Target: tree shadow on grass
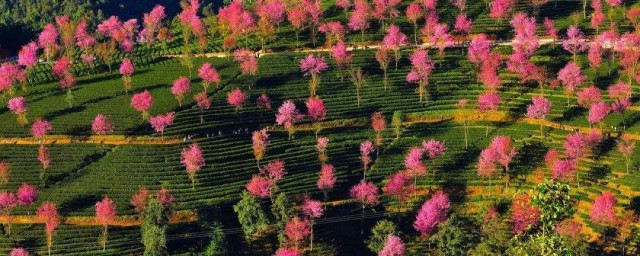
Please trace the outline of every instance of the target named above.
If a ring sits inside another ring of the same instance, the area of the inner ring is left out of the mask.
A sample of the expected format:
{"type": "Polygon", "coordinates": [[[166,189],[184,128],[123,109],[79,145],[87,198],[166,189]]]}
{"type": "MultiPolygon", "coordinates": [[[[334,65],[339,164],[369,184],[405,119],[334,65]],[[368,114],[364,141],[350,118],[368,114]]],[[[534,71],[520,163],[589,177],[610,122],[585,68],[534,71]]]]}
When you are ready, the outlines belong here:
{"type": "Polygon", "coordinates": [[[630,199],[630,202],[626,209],[631,210],[637,215],[640,215],[640,196],[635,196],[630,199]]]}
{"type": "Polygon", "coordinates": [[[584,115],[587,111],[585,108],[580,107],[576,106],[572,106],[564,111],[562,115],[562,116],[554,118],[552,121],[557,122],[565,122],[570,121],[580,116],[584,115]]]}
{"type": "MultiPolygon", "coordinates": [[[[590,184],[594,184],[599,183],[599,181],[607,177],[612,171],[611,167],[609,165],[605,165],[598,163],[590,168],[586,175],[584,175],[584,177],[581,182],[589,182],[590,184]]],[[[609,181],[601,181],[605,183],[609,181]]]]}
{"type": "Polygon", "coordinates": [[[540,165],[543,160],[548,148],[544,143],[538,141],[534,141],[529,143],[525,143],[524,146],[519,149],[517,154],[513,162],[512,166],[515,167],[510,170],[512,174],[516,179],[520,181],[518,184],[518,188],[526,183],[526,177],[535,171],[536,167],[540,165]]]}
{"type": "Polygon", "coordinates": [[[93,207],[96,203],[96,202],[101,200],[103,195],[99,194],[99,192],[95,192],[92,194],[86,194],[81,196],[77,196],[71,199],[60,204],[59,208],[60,214],[64,216],[74,212],[81,211],[85,209],[93,207]]]}
{"type": "Polygon", "coordinates": [[[86,107],[81,105],[77,105],[79,106],[75,106],[68,108],[66,108],[48,113],[42,117],[44,118],[44,119],[52,121],[53,120],[57,117],[69,114],[82,112],[86,110],[86,107]]]}
{"type": "Polygon", "coordinates": [[[607,155],[610,151],[614,149],[616,145],[616,142],[614,138],[610,137],[607,137],[602,140],[594,150],[594,160],[600,160],[603,156],[607,155]]]}

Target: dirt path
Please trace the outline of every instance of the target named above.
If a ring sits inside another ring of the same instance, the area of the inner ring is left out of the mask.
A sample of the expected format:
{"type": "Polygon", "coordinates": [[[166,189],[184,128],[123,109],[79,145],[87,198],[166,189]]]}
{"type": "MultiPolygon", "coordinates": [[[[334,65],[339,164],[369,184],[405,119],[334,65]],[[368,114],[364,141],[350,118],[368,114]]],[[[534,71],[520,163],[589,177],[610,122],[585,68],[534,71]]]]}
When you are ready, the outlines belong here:
{"type": "Polygon", "coordinates": [[[182,139],[175,137],[166,137],[162,139],[158,137],[144,136],[129,136],[117,135],[95,136],[86,137],[63,135],[50,135],[40,139],[33,137],[10,137],[0,138],[0,144],[32,145],[38,145],[41,143],[46,145],[51,144],[93,144],[116,145],[167,145],[178,144],[182,142],[182,139]]]}
{"type": "MultiPolygon", "coordinates": [[[[2,216],[0,218],[0,224],[5,224],[9,223],[16,224],[40,224],[45,222],[39,219],[34,213],[33,215],[15,215],[10,217],[2,216]]],[[[103,226],[95,217],[70,216],[63,218],[62,223],[66,225],[89,226],[103,226]]],[[[124,216],[119,216],[112,222],[108,226],[128,227],[141,225],[141,221],[137,215],[126,215],[124,216]]],[[[193,222],[198,220],[198,216],[195,212],[188,210],[183,210],[175,213],[170,219],[170,223],[178,223],[193,222]]]]}
{"type": "MultiPolygon", "coordinates": [[[[329,48],[323,47],[317,48],[310,48],[289,50],[285,52],[300,53],[308,53],[329,52],[333,51],[329,48]]],[[[379,42],[367,42],[364,47],[360,45],[359,47],[349,46],[346,50],[351,51],[359,49],[378,49],[383,45],[379,42]]],[[[230,53],[222,52],[211,52],[209,53],[194,54],[195,57],[206,57],[210,58],[214,57],[219,58],[226,58],[230,56],[230,53]]],[[[493,40],[489,40],[494,46],[512,46],[515,41],[493,40]]],[[[560,41],[547,38],[541,37],[538,41],[539,45],[554,44],[560,44],[560,41]]],[[[469,41],[470,40],[461,40],[455,42],[454,46],[449,48],[464,48],[469,41]]],[[[282,52],[268,52],[258,51],[254,53],[259,57],[277,54],[282,52]]],[[[423,43],[416,47],[418,48],[435,48],[435,45],[431,43],[423,43]]],[[[184,54],[173,54],[171,55],[164,55],[164,57],[171,58],[179,58],[184,57],[184,54]]],[[[415,48],[415,46],[411,44],[402,48],[415,48]]]]}

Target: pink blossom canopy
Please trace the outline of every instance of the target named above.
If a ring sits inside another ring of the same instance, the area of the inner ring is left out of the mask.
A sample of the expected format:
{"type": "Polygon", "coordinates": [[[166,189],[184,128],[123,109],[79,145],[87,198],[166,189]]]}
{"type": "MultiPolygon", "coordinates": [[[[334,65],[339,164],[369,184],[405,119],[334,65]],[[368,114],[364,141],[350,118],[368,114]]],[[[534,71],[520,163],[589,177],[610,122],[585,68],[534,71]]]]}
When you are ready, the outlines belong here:
{"type": "Polygon", "coordinates": [[[106,226],[107,225],[111,223],[115,219],[117,212],[115,202],[108,197],[104,197],[102,201],[98,201],[96,204],[96,218],[101,224],[106,226]]]}
{"type": "Polygon", "coordinates": [[[592,221],[599,224],[612,224],[616,221],[615,206],[617,202],[615,195],[608,191],[605,191],[594,200],[593,206],[589,213],[589,215],[592,221]]]}
{"type": "Polygon", "coordinates": [[[295,105],[292,101],[285,101],[278,109],[278,111],[276,115],[276,120],[277,124],[285,126],[285,128],[289,128],[299,120],[302,119],[303,115],[298,112],[295,105]]]}
{"type": "Polygon", "coordinates": [[[19,115],[23,114],[27,112],[27,106],[26,101],[24,97],[16,97],[9,100],[8,105],[9,110],[14,114],[19,115]]]}
{"type": "Polygon", "coordinates": [[[306,75],[317,75],[329,68],[328,65],[325,63],[323,58],[321,57],[317,57],[311,54],[309,54],[309,55],[300,61],[300,68],[305,74],[306,75]]]}
{"type": "Polygon", "coordinates": [[[122,63],[120,66],[119,71],[121,75],[126,76],[132,76],[135,70],[134,66],[131,60],[127,59],[123,59],[122,63]]]}
{"type": "Polygon", "coordinates": [[[423,204],[416,217],[416,219],[413,225],[414,228],[421,233],[421,236],[426,236],[432,234],[436,230],[438,225],[442,222],[446,221],[448,213],[450,206],[450,202],[448,196],[443,191],[439,190],[434,193],[432,197],[423,204]]]}
{"type": "Polygon", "coordinates": [[[47,121],[46,120],[38,119],[32,124],[31,128],[31,132],[32,136],[40,138],[44,136],[53,129],[52,125],[47,121]]]}
{"type": "Polygon", "coordinates": [[[359,201],[363,206],[368,205],[374,205],[378,204],[379,200],[378,195],[378,188],[371,182],[366,182],[362,179],[361,182],[351,188],[350,192],[350,196],[355,199],[359,201]]]}
{"type": "Polygon", "coordinates": [[[180,163],[186,168],[187,173],[194,173],[200,170],[205,165],[205,161],[202,150],[195,142],[188,147],[183,149],[181,153],[180,159],[180,163]]]}
{"type": "Polygon", "coordinates": [[[147,90],[143,91],[143,92],[136,94],[133,95],[131,101],[131,105],[136,111],[143,112],[149,110],[153,104],[153,99],[150,92],[147,90]]]}
{"type": "Polygon", "coordinates": [[[112,132],[113,130],[113,125],[111,124],[110,119],[106,116],[102,114],[98,114],[94,119],[92,123],[92,132],[96,135],[106,135],[112,132]]]}
{"type": "Polygon", "coordinates": [[[159,115],[149,118],[149,122],[152,128],[157,132],[163,133],[166,127],[173,124],[174,120],[175,112],[169,112],[169,113],[162,115],[163,114],[159,115]]]}

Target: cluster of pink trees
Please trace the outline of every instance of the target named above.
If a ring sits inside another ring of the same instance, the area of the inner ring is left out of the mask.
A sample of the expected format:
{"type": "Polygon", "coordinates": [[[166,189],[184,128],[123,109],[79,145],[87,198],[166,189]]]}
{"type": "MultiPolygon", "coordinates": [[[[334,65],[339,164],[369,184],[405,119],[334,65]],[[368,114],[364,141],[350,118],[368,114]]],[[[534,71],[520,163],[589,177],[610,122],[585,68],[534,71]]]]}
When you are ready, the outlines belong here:
{"type": "MultiPolygon", "coordinates": [[[[12,212],[16,206],[25,206],[29,212],[29,208],[37,199],[39,192],[37,188],[26,183],[23,183],[17,190],[15,193],[4,191],[0,193],[0,216],[1,216],[7,219],[7,221],[5,225],[6,229],[5,231],[9,234],[11,234],[12,212]]],[[[6,184],[8,180],[8,175],[10,168],[6,162],[0,162],[0,171],[2,174],[2,178],[3,184],[7,185],[6,184]]]]}
{"type": "MultiPolygon", "coordinates": [[[[131,196],[130,203],[134,208],[137,213],[142,213],[146,210],[147,203],[151,195],[149,190],[145,187],[140,187],[138,191],[131,196]]],[[[161,187],[156,193],[155,198],[161,205],[167,206],[172,204],[175,199],[173,195],[171,195],[169,190],[165,187],[161,187]]]]}
{"type": "Polygon", "coordinates": [[[563,157],[557,150],[549,150],[545,157],[545,161],[551,170],[552,177],[557,180],[562,180],[567,181],[574,177],[579,187],[579,178],[578,165],[580,161],[586,158],[591,149],[599,144],[603,136],[598,131],[591,131],[590,133],[584,134],[579,132],[575,132],[567,135],[565,142],[563,143],[564,153],[563,157]]]}
{"type": "Polygon", "coordinates": [[[251,180],[246,186],[247,191],[252,195],[261,198],[272,197],[272,190],[274,186],[276,186],[277,182],[283,179],[285,174],[287,173],[284,166],[284,161],[277,160],[275,161],[271,161],[266,165],[259,169],[261,175],[254,175],[251,180]]]}
{"type": "Polygon", "coordinates": [[[510,179],[509,165],[517,153],[515,146],[513,144],[512,139],[508,136],[497,136],[491,141],[490,145],[481,151],[478,162],[476,166],[478,175],[483,178],[487,178],[491,181],[492,176],[496,175],[497,167],[501,167],[506,178],[505,183],[505,188],[508,188],[510,179]]]}

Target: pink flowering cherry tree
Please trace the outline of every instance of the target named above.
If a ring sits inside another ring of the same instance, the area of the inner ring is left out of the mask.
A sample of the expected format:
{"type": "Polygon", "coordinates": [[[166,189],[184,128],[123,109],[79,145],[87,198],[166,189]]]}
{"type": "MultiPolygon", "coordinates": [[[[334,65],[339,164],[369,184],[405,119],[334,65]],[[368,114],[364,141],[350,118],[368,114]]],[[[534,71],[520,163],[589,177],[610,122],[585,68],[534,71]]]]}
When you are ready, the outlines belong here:
{"type": "Polygon", "coordinates": [[[322,57],[317,57],[311,54],[300,61],[300,68],[302,72],[303,72],[305,76],[310,76],[311,78],[309,86],[310,97],[315,96],[320,83],[320,77],[319,75],[323,72],[328,69],[328,66],[322,57]]]}
{"type": "Polygon", "coordinates": [[[313,230],[315,222],[316,219],[322,217],[324,213],[324,209],[321,202],[316,200],[311,199],[307,199],[303,202],[302,209],[302,210],[305,216],[309,219],[310,225],[310,249],[312,252],[313,248],[314,234],[313,230]]]}
{"type": "Polygon", "coordinates": [[[562,41],[562,47],[573,55],[573,62],[575,62],[578,53],[584,52],[587,48],[586,40],[584,35],[576,25],[571,25],[567,30],[567,38],[562,41]]]}
{"type": "Polygon", "coordinates": [[[115,220],[117,213],[115,202],[108,197],[105,196],[102,200],[96,203],[96,220],[103,226],[101,239],[100,240],[104,252],[106,249],[107,240],[108,232],[108,225],[112,223],[115,220]]]}
{"type": "MultiPolygon", "coordinates": [[[[481,114],[489,114],[489,113],[497,111],[499,107],[501,101],[500,97],[497,93],[493,92],[486,92],[478,97],[478,101],[477,103],[478,109],[481,114]]],[[[489,124],[488,123],[485,127],[485,137],[488,137],[489,128],[489,124]]]]}
{"type": "Polygon", "coordinates": [[[39,192],[37,188],[26,183],[23,183],[18,189],[16,193],[17,201],[18,205],[22,206],[27,207],[27,213],[30,214],[29,211],[29,207],[37,200],[39,192]]]}
{"type": "Polygon", "coordinates": [[[579,66],[574,62],[570,62],[558,72],[558,78],[565,86],[565,94],[567,102],[567,106],[571,105],[569,104],[570,96],[574,93],[576,89],[584,83],[586,79],[581,70],[579,66]]]}
{"type": "Polygon", "coordinates": [[[254,175],[250,181],[246,184],[246,188],[249,193],[254,196],[260,198],[266,198],[271,196],[271,189],[273,184],[265,177],[263,177],[259,175],[254,175]]]}
{"type": "Polygon", "coordinates": [[[28,251],[23,248],[17,247],[19,248],[13,248],[9,254],[9,256],[29,256],[29,255],[28,251]]]}
{"type": "Polygon", "coordinates": [[[387,182],[382,189],[385,194],[396,198],[399,208],[408,200],[411,194],[415,192],[415,185],[411,181],[409,176],[403,172],[397,172],[387,177],[387,182]]]}
{"type": "Polygon", "coordinates": [[[131,78],[134,73],[135,69],[133,63],[130,59],[125,58],[122,62],[119,69],[120,74],[122,75],[124,88],[127,95],[130,90],[131,90],[132,84],[132,78],[131,78]]]}
{"type": "Polygon", "coordinates": [[[200,123],[203,124],[204,122],[204,111],[210,109],[212,104],[211,100],[207,95],[205,92],[200,92],[194,96],[194,100],[196,103],[196,105],[200,111],[200,123]]]}
{"type": "Polygon", "coordinates": [[[202,150],[196,143],[194,143],[188,147],[183,149],[181,153],[180,159],[180,163],[184,166],[187,173],[192,184],[192,189],[195,189],[196,176],[197,172],[201,170],[201,168],[205,166],[205,162],[202,150]]]}
{"type": "Polygon", "coordinates": [[[310,97],[305,103],[307,108],[307,112],[308,112],[307,116],[314,121],[315,131],[316,138],[323,127],[321,122],[325,120],[326,116],[326,108],[323,100],[317,96],[315,97],[310,97]]]}
{"type": "Polygon", "coordinates": [[[371,10],[370,12],[370,7],[368,1],[364,0],[354,0],[354,10],[349,18],[347,25],[353,31],[360,31],[361,36],[361,44],[364,48],[364,32],[369,26],[369,21],[371,10]]]}
{"type": "Polygon", "coordinates": [[[622,115],[622,121],[625,130],[626,128],[625,112],[631,105],[632,89],[629,83],[620,82],[608,87],[608,92],[610,99],[615,100],[611,105],[612,111],[618,113],[622,115]]]}
{"type": "Polygon", "coordinates": [[[375,57],[380,67],[383,71],[383,85],[385,89],[386,90],[389,84],[388,73],[388,68],[390,61],[390,51],[387,47],[383,45],[375,52],[375,57]]]}
{"type": "Polygon", "coordinates": [[[543,137],[544,135],[543,122],[548,114],[549,114],[552,108],[552,104],[550,100],[542,96],[533,96],[531,104],[527,106],[527,112],[526,114],[528,118],[536,119],[540,120],[540,136],[543,137]]]}
{"type": "Polygon", "coordinates": [[[351,63],[353,55],[349,52],[347,50],[346,44],[342,41],[338,41],[331,49],[331,55],[335,62],[338,68],[342,83],[344,80],[345,72],[349,67],[351,63]]]}
{"type": "Polygon", "coordinates": [[[235,111],[237,114],[247,100],[248,97],[246,93],[241,90],[237,88],[238,89],[234,89],[227,94],[227,103],[232,106],[235,107],[235,111]]]}
{"type": "Polygon", "coordinates": [[[0,216],[1,216],[7,219],[5,226],[5,230],[9,236],[10,234],[11,236],[11,222],[12,224],[11,215],[13,210],[18,204],[18,202],[14,193],[10,193],[5,191],[0,193],[0,216]]]}
{"type": "Polygon", "coordinates": [[[27,76],[29,83],[33,83],[31,75],[33,71],[38,63],[38,53],[39,47],[36,42],[30,42],[22,47],[18,53],[18,65],[25,67],[25,75],[27,76]]]}
{"type": "Polygon", "coordinates": [[[454,30],[465,37],[471,33],[472,27],[472,20],[468,17],[466,13],[462,13],[457,16],[456,15],[456,20],[454,26],[454,30]]]}
{"type": "Polygon", "coordinates": [[[42,145],[44,137],[45,136],[51,131],[53,130],[53,127],[50,122],[47,121],[42,119],[38,119],[32,124],[31,129],[31,135],[34,137],[38,138],[39,141],[41,145],[42,145]]]}
{"type": "Polygon", "coordinates": [[[420,97],[420,102],[423,102],[423,98],[428,97],[427,86],[429,83],[429,78],[431,74],[434,67],[434,64],[428,56],[427,51],[423,49],[417,49],[410,57],[412,67],[406,78],[407,82],[412,83],[418,84],[418,93],[420,97]]]}
{"type": "Polygon", "coordinates": [[[49,256],[51,253],[51,248],[53,244],[53,236],[61,221],[61,219],[57,211],[56,204],[51,202],[45,202],[37,209],[37,218],[45,224],[46,242],[49,256]]]}
{"type": "Polygon", "coordinates": [[[11,112],[12,113],[17,116],[17,122],[24,127],[28,122],[28,120],[26,116],[28,108],[24,97],[17,97],[10,99],[8,103],[8,107],[11,112]]]}
{"type": "Polygon", "coordinates": [[[179,106],[182,106],[182,102],[186,94],[189,92],[190,88],[190,82],[188,78],[184,77],[179,77],[179,78],[175,80],[172,87],[171,88],[171,92],[179,103],[179,106]]]}
{"type": "MultiPolygon", "coordinates": [[[[423,176],[427,174],[427,170],[422,161],[423,160],[424,150],[422,147],[413,147],[409,149],[409,150],[403,162],[405,169],[407,174],[414,179],[414,187],[418,188],[417,187],[417,176],[423,176]]],[[[414,197],[418,195],[414,194],[414,197]]]]}
{"type": "Polygon", "coordinates": [[[326,137],[318,137],[317,140],[315,147],[315,148],[319,155],[318,156],[319,159],[321,163],[327,163],[328,161],[328,157],[326,153],[326,150],[329,143],[329,139],[326,137]]]}
{"type": "Polygon", "coordinates": [[[252,148],[254,156],[256,160],[256,164],[259,168],[260,161],[263,159],[265,154],[266,154],[267,148],[270,142],[269,141],[269,134],[268,134],[266,129],[261,129],[263,130],[254,131],[252,135],[252,148]]]}
{"type": "Polygon", "coordinates": [[[311,234],[311,226],[309,220],[305,219],[295,216],[285,224],[285,235],[288,241],[293,243],[296,250],[298,250],[300,242],[302,241],[311,234]]]}
{"type": "Polygon", "coordinates": [[[147,120],[149,118],[149,114],[148,110],[150,109],[153,104],[153,98],[151,94],[148,90],[146,90],[142,92],[137,94],[134,94],[131,99],[131,103],[130,104],[133,109],[141,113],[142,117],[143,120],[147,120]]]}
{"type": "Polygon", "coordinates": [[[152,128],[157,132],[161,133],[161,140],[163,140],[164,135],[164,131],[168,126],[173,124],[175,115],[175,112],[168,112],[170,113],[158,115],[150,118],[149,122],[152,128]]]}
{"type": "Polygon", "coordinates": [[[357,184],[353,186],[350,190],[350,196],[359,202],[362,208],[363,219],[366,206],[373,206],[378,204],[379,202],[378,188],[371,182],[367,182],[363,179],[357,184]]]}
{"type": "Polygon", "coordinates": [[[418,212],[413,227],[420,233],[422,237],[428,236],[434,233],[437,229],[440,223],[445,222],[447,219],[450,206],[450,202],[447,194],[440,190],[439,190],[434,193],[432,197],[426,201],[418,212]]]}
{"type": "Polygon", "coordinates": [[[501,166],[506,178],[505,185],[505,189],[508,188],[510,180],[509,165],[517,153],[517,151],[510,137],[506,136],[496,136],[491,142],[489,146],[484,149],[481,153],[477,167],[478,173],[481,177],[490,177],[495,171],[495,166],[497,165],[501,166]]]}
{"type": "Polygon", "coordinates": [[[446,152],[446,147],[444,142],[442,141],[438,141],[434,139],[430,139],[430,140],[422,142],[422,146],[424,151],[432,162],[433,172],[434,178],[436,174],[435,161],[435,160],[446,152]]]}
{"type": "Polygon", "coordinates": [[[373,161],[371,157],[371,154],[375,148],[374,145],[371,141],[368,140],[363,142],[360,145],[360,158],[363,165],[363,180],[366,180],[366,173],[368,165],[373,161]]]}
{"type": "Polygon", "coordinates": [[[444,50],[454,45],[453,36],[449,33],[449,29],[448,25],[444,24],[437,24],[434,28],[434,33],[430,36],[429,41],[432,44],[438,49],[438,56],[441,64],[444,57],[444,50]]]}
{"type": "Polygon", "coordinates": [[[376,135],[375,142],[377,150],[383,146],[384,145],[382,133],[386,128],[386,122],[385,118],[382,113],[383,112],[375,112],[372,114],[371,121],[372,128],[376,135]]]}
{"type": "Polygon", "coordinates": [[[387,34],[385,36],[383,40],[383,44],[384,44],[386,48],[391,50],[394,52],[395,60],[395,67],[397,71],[400,56],[400,51],[401,47],[407,44],[407,36],[401,32],[399,27],[395,25],[391,25],[387,30],[387,34]]]}
{"type": "Polygon", "coordinates": [[[611,225],[615,223],[617,219],[615,211],[615,206],[617,202],[615,195],[608,191],[604,191],[602,194],[595,198],[592,209],[590,210],[589,215],[592,222],[599,224],[611,225]]]}
{"type": "Polygon", "coordinates": [[[398,236],[394,235],[389,235],[386,239],[383,247],[381,251],[379,253],[378,251],[378,256],[401,256],[405,255],[405,248],[404,244],[400,238],[398,236]]]}
{"type": "Polygon", "coordinates": [[[587,120],[589,122],[590,126],[590,127],[594,124],[600,124],[601,127],[604,126],[604,121],[605,119],[611,111],[611,110],[610,106],[606,103],[602,101],[592,105],[589,109],[587,120]]]}
{"type": "Polygon", "coordinates": [[[333,189],[334,185],[337,180],[334,173],[335,169],[332,165],[328,164],[322,164],[321,166],[321,170],[320,170],[317,182],[317,187],[323,192],[324,196],[324,200],[327,201],[328,196],[328,192],[333,189]]]}
{"type": "Polygon", "coordinates": [[[106,116],[102,114],[98,114],[94,119],[92,122],[91,128],[94,135],[106,135],[112,133],[114,128],[110,121],[109,117],[106,116]]]}
{"type": "Polygon", "coordinates": [[[256,105],[258,109],[270,110],[272,109],[270,97],[265,93],[262,93],[256,100],[256,105]]]}
{"type": "Polygon", "coordinates": [[[552,165],[552,178],[556,180],[562,180],[566,181],[567,180],[575,174],[577,170],[577,164],[576,160],[569,158],[567,159],[563,159],[555,160],[552,165]]]}
{"type": "Polygon", "coordinates": [[[248,86],[251,91],[252,86],[255,82],[258,71],[258,60],[254,53],[250,50],[243,49],[239,49],[234,52],[234,60],[240,63],[241,74],[249,78],[248,86]]]}
{"type": "Polygon", "coordinates": [[[424,12],[421,5],[415,2],[408,5],[405,12],[407,19],[412,22],[413,26],[414,41],[414,45],[418,45],[417,32],[418,24],[417,26],[418,21],[424,17],[424,12]]]}
{"type": "Polygon", "coordinates": [[[636,142],[631,139],[630,136],[625,134],[620,139],[617,144],[617,148],[618,150],[625,159],[626,167],[626,171],[628,175],[629,173],[631,162],[631,158],[633,154],[634,150],[636,146],[636,142]]]}
{"type": "Polygon", "coordinates": [[[517,234],[521,234],[526,231],[538,225],[541,213],[540,209],[536,206],[532,204],[532,200],[529,194],[524,193],[520,193],[515,195],[512,204],[512,213],[510,218],[513,225],[513,232],[517,234]]]}
{"type": "Polygon", "coordinates": [[[216,67],[213,67],[211,63],[205,63],[199,68],[198,72],[198,76],[202,79],[202,85],[204,93],[206,94],[208,89],[209,88],[211,83],[216,83],[216,88],[218,88],[220,84],[221,79],[220,76],[215,68],[216,67]]]}
{"type": "Polygon", "coordinates": [[[278,109],[276,116],[276,123],[283,126],[287,130],[289,135],[288,138],[290,141],[295,131],[295,123],[303,118],[304,115],[300,114],[295,105],[292,101],[285,101],[278,109]]]}

